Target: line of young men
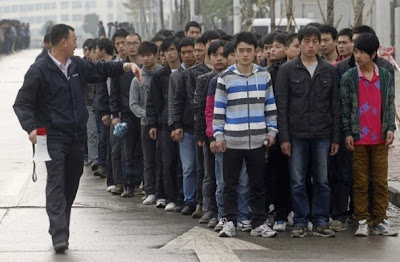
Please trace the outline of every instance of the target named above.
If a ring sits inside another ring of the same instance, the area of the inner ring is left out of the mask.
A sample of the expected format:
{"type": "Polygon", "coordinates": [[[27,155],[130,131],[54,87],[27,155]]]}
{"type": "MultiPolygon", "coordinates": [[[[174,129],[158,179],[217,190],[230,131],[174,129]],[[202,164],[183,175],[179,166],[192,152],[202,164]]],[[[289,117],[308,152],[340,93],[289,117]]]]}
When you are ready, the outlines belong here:
{"type": "MultiPolygon", "coordinates": [[[[357,68],[360,76],[365,66],[354,64],[354,60],[361,61],[352,55],[353,41],[356,49],[372,58],[376,58],[376,51],[362,39],[357,42],[354,37],[366,34],[374,36],[373,29],[363,26],[354,30],[344,29],[338,34],[335,28],[325,25],[318,28],[310,25],[297,34],[270,33],[258,41],[252,33],[240,33],[227,44],[220,39],[230,39],[216,31],[207,31],[199,38],[155,37],[152,41],[160,44],[158,51],[156,43],[146,41],[141,43],[138,34],[127,47],[138,46],[136,62],[141,61],[144,80],[141,84],[135,78],[119,99],[130,98],[124,114],[131,134],[125,134],[125,164],[122,169],[124,189],[121,196],[132,196],[134,184],[139,185],[140,177],[126,171],[137,162],[132,160],[134,144],[128,140],[141,141],[144,161],[144,204],[150,204],[197,218],[219,231],[220,236],[234,236],[236,227],[255,236],[272,237],[279,231],[285,231],[290,211],[294,212],[292,237],[304,237],[307,229],[320,236],[329,237],[342,230],[347,217],[353,169],[356,169],[349,152],[354,149],[344,136],[354,135],[358,141],[357,129],[351,121],[352,133],[342,127],[340,111],[347,111],[339,103],[339,89],[344,101],[346,96],[339,87],[338,79],[350,68],[357,68]],[[266,216],[273,208],[276,213],[273,230],[266,216]],[[166,58],[163,68],[156,63],[158,53],[166,58]],[[256,60],[261,65],[266,65],[267,69],[252,63],[256,60]]],[[[372,192],[374,213],[359,209],[366,201],[357,195],[355,214],[360,226],[355,235],[365,235],[365,225],[373,218],[374,234],[393,235],[386,219],[387,187],[382,180],[386,172],[380,169],[381,184],[372,186],[381,194],[372,192]]],[[[390,116],[384,126],[381,144],[390,144],[393,130],[392,112],[384,113],[390,116]]],[[[392,109],[393,77],[385,82],[388,98],[384,110],[392,109]]],[[[191,21],[186,27],[186,34],[192,29],[199,35],[201,28],[191,21]]],[[[390,63],[378,58],[376,65],[386,67],[393,73],[390,63]]],[[[118,110],[113,110],[114,125],[119,121],[118,110]]],[[[361,194],[359,184],[353,195],[361,194]]],[[[129,80],[125,80],[124,88],[128,87],[129,80]]],[[[386,70],[379,75],[386,76],[386,70]]]]}

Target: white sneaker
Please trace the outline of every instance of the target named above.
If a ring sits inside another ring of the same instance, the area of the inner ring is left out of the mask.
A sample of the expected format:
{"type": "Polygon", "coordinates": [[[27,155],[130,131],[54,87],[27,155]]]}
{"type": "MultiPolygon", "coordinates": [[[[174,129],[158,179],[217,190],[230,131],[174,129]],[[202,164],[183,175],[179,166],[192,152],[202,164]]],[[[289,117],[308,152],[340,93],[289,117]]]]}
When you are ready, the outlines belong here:
{"type": "Polygon", "coordinates": [[[285,232],[287,223],[284,221],[276,221],[273,227],[273,230],[280,232],[285,232]]]}
{"type": "Polygon", "coordinates": [[[175,203],[171,202],[172,203],[168,203],[165,208],[165,211],[173,211],[175,209],[176,205],[175,203]]]}
{"type": "Polygon", "coordinates": [[[287,225],[289,226],[293,226],[294,224],[293,217],[294,219],[294,213],[295,212],[291,211],[288,216],[288,220],[287,225]]]}
{"type": "Polygon", "coordinates": [[[396,236],[398,235],[398,231],[396,231],[392,230],[389,224],[389,220],[388,222],[385,218],[383,221],[383,222],[376,226],[373,230],[373,234],[377,235],[390,236],[396,236]]]}
{"type": "Polygon", "coordinates": [[[277,232],[271,229],[268,225],[264,223],[256,228],[252,229],[250,233],[251,236],[258,236],[267,237],[265,238],[273,237],[277,235],[277,232]]]}
{"type": "Polygon", "coordinates": [[[116,188],[116,186],[115,185],[111,185],[107,187],[107,192],[111,192],[112,190],[116,188]]]}
{"type": "Polygon", "coordinates": [[[225,218],[224,220],[224,224],[222,229],[219,233],[219,237],[231,237],[235,236],[236,232],[234,231],[236,231],[234,223],[231,221],[227,221],[225,218]]]}
{"type": "Polygon", "coordinates": [[[312,222],[308,222],[307,227],[307,231],[308,231],[312,232],[313,228],[313,223],[312,222]]]}
{"type": "Polygon", "coordinates": [[[165,208],[166,206],[165,199],[158,199],[156,202],[156,207],[159,208],[165,208]]]}
{"type": "Polygon", "coordinates": [[[155,195],[151,194],[150,196],[149,194],[143,202],[143,205],[152,205],[156,203],[156,199],[155,195]]]}
{"type": "Polygon", "coordinates": [[[250,221],[248,220],[244,220],[240,222],[237,222],[237,227],[235,228],[244,232],[248,232],[252,230],[252,226],[250,221]]]}
{"type": "Polygon", "coordinates": [[[214,229],[214,231],[219,232],[222,230],[224,224],[224,220],[222,219],[220,219],[214,229]]]}
{"type": "Polygon", "coordinates": [[[358,223],[359,224],[358,228],[355,233],[355,236],[364,237],[368,236],[369,234],[369,228],[366,220],[364,218],[363,220],[359,220],[358,223]]]}

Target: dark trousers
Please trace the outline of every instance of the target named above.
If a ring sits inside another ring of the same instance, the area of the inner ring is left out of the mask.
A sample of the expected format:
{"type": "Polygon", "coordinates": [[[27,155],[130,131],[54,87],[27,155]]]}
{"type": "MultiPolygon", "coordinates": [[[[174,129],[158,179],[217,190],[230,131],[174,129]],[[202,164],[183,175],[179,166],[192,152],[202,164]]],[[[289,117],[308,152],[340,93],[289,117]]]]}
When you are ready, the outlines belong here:
{"type": "Polygon", "coordinates": [[[236,225],[237,219],[238,206],[237,197],[237,189],[240,171],[242,169],[243,159],[245,160],[250,187],[250,192],[249,205],[252,212],[251,213],[252,226],[255,228],[263,224],[266,219],[266,215],[264,207],[265,205],[264,177],[265,169],[265,149],[263,146],[259,148],[251,150],[227,149],[223,156],[223,168],[224,190],[223,194],[224,212],[224,217],[229,221],[233,221],[236,225]]]}
{"type": "Polygon", "coordinates": [[[68,241],[69,237],[69,229],[71,212],[71,208],[75,198],[79,185],[79,181],[83,171],[84,153],[85,147],[84,143],[48,143],[48,151],[52,160],[46,162],[47,173],[46,196],[46,210],[49,218],[50,224],[49,232],[52,237],[53,245],[62,241],[68,241]]]}
{"type": "Polygon", "coordinates": [[[204,171],[203,190],[203,210],[210,211],[213,217],[217,217],[218,210],[216,200],[216,187],[215,164],[215,156],[210,150],[208,142],[203,148],[204,156],[204,167],[205,173],[204,171]]]}
{"type": "Polygon", "coordinates": [[[121,122],[126,122],[128,127],[127,131],[121,139],[121,154],[122,170],[122,174],[123,182],[124,186],[130,186],[139,185],[141,181],[141,174],[135,173],[134,167],[140,162],[134,161],[134,157],[135,151],[137,147],[140,142],[140,135],[141,131],[140,124],[140,120],[135,116],[131,113],[121,113],[121,122]]]}
{"type": "Polygon", "coordinates": [[[107,162],[106,166],[107,178],[107,183],[112,180],[116,185],[118,184],[122,184],[122,176],[121,153],[121,146],[120,139],[114,136],[113,134],[114,126],[112,125],[108,128],[107,143],[107,162]]]}
{"type": "Polygon", "coordinates": [[[270,174],[271,178],[272,186],[272,192],[273,202],[275,206],[276,216],[275,221],[287,221],[288,214],[291,210],[290,178],[289,170],[288,165],[288,158],[281,152],[279,144],[277,144],[272,146],[269,152],[267,168],[267,174],[270,174]]]}
{"type": "Polygon", "coordinates": [[[97,129],[98,149],[98,162],[97,160],[98,165],[103,165],[104,167],[106,163],[107,153],[107,132],[108,128],[104,125],[102,121],[102,117],[101,113],[97,112],[96,113],[96,125],[97,129]]]}
{"type": "Polygon", "coordinates": [[[143,154],[143,164],[144,168],[143,172],[144,180],[144,190],[147,195],[155,194],[156,176],[156,170],[158,166],[158,160],[156,163],[156,141],[150,138],[149,131],[150,127],[141,125],[141,139],[143,154]]]}
{"type": "Polygon", "coordinates": [[[203,190],[204,170],[204,160],[203,147],[197,145],[197,142],[196,144],[196,167],[197,183],[196,196],[196,200],[198,204],[202,205],[203,201],[203,190]]]}
{"type": "Polygon", "coordinates": [[[168,127],[164,127],[159,129],[157,134],[161,144],[160,149],[161,147],[162,170],[164,190],[165,194],[166,203],[178,203],[178,185],[177,180],[179,153],[178,148],[178,144],[172,140],[168,127]]]}

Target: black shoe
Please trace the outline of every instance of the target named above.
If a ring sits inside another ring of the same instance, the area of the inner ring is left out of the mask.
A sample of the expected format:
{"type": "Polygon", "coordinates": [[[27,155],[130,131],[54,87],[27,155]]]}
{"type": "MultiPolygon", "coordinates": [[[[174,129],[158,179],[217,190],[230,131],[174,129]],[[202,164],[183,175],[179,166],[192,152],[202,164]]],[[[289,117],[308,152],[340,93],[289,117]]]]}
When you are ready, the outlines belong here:
{"type": "Polygon", "coordinates": [[[68,243],[64,241],[62,242],[61,242],[54,244],[54,249],[57,254],[61,254],[65,253],[65,252],[68,248],[68,243]]]}
{"type": "Polygon", "coordinates": [[[105,169],[103,165],[98,165],[98,167],[96,171],[94,172],[94,176],[99,176],[101,178],[106,178],[106,176],[105,169]]]}
{"type": "Polygon", "coordinates": [[[95,172],[95,170],[96,172],[99,166],[95,161],[93,164],[92,162],[91,170],[95,172]]]}
{"type": "Polygon", "coordinates": [[[191,204],[185,204],[185,205],[181,212],[182,215],[192,215],[192,213],[196,210],[196,206],[195,206],[191,204]]]}
{"type": "Polygon", "coordinates": [[[181,213],[181,212],[183,208],[183,206],[182,205],[178,205],[174,208],[173,212],[176,213],[181,213]]]}

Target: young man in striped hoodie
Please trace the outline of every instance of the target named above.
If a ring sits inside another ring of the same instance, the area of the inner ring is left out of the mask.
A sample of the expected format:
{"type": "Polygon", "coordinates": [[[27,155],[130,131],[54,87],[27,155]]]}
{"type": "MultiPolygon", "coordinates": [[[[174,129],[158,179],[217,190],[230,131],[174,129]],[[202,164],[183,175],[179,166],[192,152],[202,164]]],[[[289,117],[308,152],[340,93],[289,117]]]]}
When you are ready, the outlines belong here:
{"type": "Polygon", "coordinates": [[[231,237],[235,235],[235,225],[237,221],[237,191],[238,181],[243,159],[245,159],[250,186],[250,196],[249,205],[252,211],[251,215],[252,225],[251,235],[256,236],[271,237],[277,234],[264,221],[266,220],[264,183],[265,163],[265,144],[269,147],[274,144],[277,131],[277,113],[270,75],[268,71],[252,63],[256,53],[257,41],[253,33],[247,32],[237,34],[234,41],[235,51],[238,61],[219,76],[215,98],[215,103],[213,125],[214,136],[217,142],[217,151],[223,153],[223,171],[224,187],[223,198],[225,223],[218,236],[225,237],[231,237]]]}

